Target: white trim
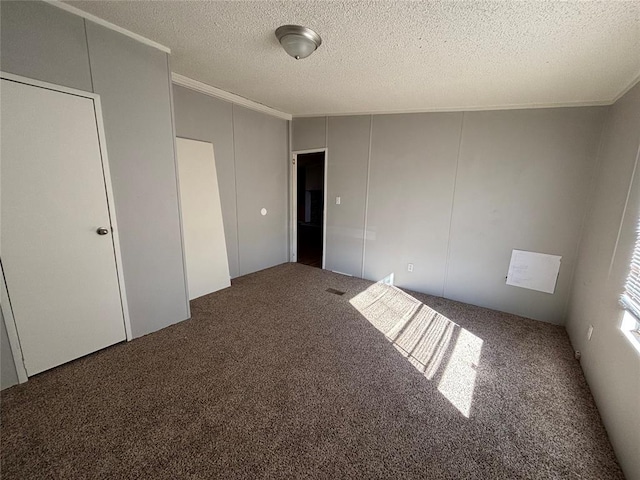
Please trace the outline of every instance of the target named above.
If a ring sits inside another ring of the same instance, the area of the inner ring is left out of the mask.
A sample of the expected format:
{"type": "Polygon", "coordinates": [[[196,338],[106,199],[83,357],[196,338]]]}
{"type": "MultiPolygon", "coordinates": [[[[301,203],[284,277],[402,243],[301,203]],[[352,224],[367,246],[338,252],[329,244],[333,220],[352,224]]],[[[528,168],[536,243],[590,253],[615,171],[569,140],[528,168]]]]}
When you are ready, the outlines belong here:
{"type": "Polygon", "coordinates": [[[140,35],[130,31],[75,7],[57,0],[44,0],[46,3],[66,11],[84,18],[104,27],[117,32],[134,39],[142,43],[160,50],[168,54],[172,53],[171,52],[170,48],[156,42],[140,35]]]}
{"type": "Polygon", "coordinates": [[[316,153],[325,152],[326,154],[327,149],[326,147],[322,147],[322,148],[299,150],[292,151],[292,154],[296,154],[294,155],[301,154],[316,153]]]}
{"type": "Polygon", "coordinates": [[[290,262],[297,263],[297,154],[292,152],[290,159],[290,217],[290,262]]]}
{"type": "Polygon", "coordinates": [[[297,262],[297,171],[298,155],[302,154],[317,153],[324,153],[324,171],[323,194],[324,201],[323,212],[323,242],[322,265],[322,269],[325,269],[326,255],[327,210],[328,210],[327,200],[328,170],[328,148],[320,148],[318,149],[300,150],[292,152],[291,169],[290,167],[291,184],[290,193],[291,191],[290,214],[291,219],[290,224],[291,237],[290,254],[290,262],[297,262]]]}
{"type": "MultiPolygon", "coordinates": [[[[19,383],[23,383],[27,382],[28,378],[25,366],[16,325],[15,322],[8,292],[4,278],[3,269],[0,276],[1,289],[0,296],[0,308],[2,312],[7,332],[8,339],[19,383]]],[[[1,262],[0,267],[1,270],[1,262]]]]}
{"type": "Polygon", "coordinates": [[[54,84],[30,78],[6,72],[0,70],[0,78],[16,82],[51,90],[76,96],[88,98],[94,100],[100,96],[94,93],[54,84]]]}
{"type": "Polygon", "coordinates": [[[292,120],[292,115],[288,113],[280,111],[262,104],[237,95],[190,78],[174,72],[172,72],[172,82],[177,85],[217,98],[257,111],[286,120],[292,120]]]}
{"type": "Polygon", "coordinates": [[[327,217],[328,205],[327,201],[328,181],[328,156],[329,134],[329,117],[325,117],[325,155],[323,191],[323,234],[322,265],[322,269],[326,269],[326,257],[327,217]]]}
{"type": "Polygon", "coordinates": [[[93,100],[102,163],[102,167],[105,183],[105,189],[108,206],[108,212],[112,229],[112,236],[118,281],[126,338],[128,342],[133,339],[126,291],[122,266],[122,260],[113,193],[105,140],[105,135],[100,98],[98,94],[61,86],[29,78],[0,71],[0,77],[12,81],[38,87],[73,95],[87,98],[93,100]]]}
{"type": "Polygon", "coordinates": [[[328,113],[324,112],[320,113],[294,115],[294,118],[323,117],[326,116],[353,116],[376,115],[419,113],[435,113],[458,112],[483,111],[518,110],[519,109],[537,109],[554,108],[577,107],[610,106],[614,100],[608,100],[606,101],[578,102],[572,102],[541,104],[518,104],[504,105],[482,106],[467,106],[449,107],[385,110],[373,111],[328,113]]]}
{"type": "Polygon", "coordinates": [[[623,88],[620,93],[610,100],[564,102],[532,104],[515,104],[480,106],[464,106],[387,110],[344,112],[326,112],[294,115],[280,111],[259,103],[179,74],[172,71],[172,80],[174,84],[181,86],[255,110],[288,120],[299,118],[347,116],[381,115],[392,114],[462,112],[533,109],[608,106],[612,105],[636,85],[640,80],[640,74],[636,75],[629,85],[623,88]]]}
{"type": "Polygon", "coordinates": [[[289,261],[293,263],[292,254],[292,249],[294,234],[294,228],[292,228],[292,219],[291,217],[293,209],[292,208],[292,200],[293,202],[292,193],[292,188],[291,184],[292,178],[292,166],[293,162],[292,145],[292,121],[287,121],[288,129],[288,154],[287,161],[289,162],[288,179],[289,185],[288,194],[288,198],[289,206],[288,211],[287,224],[290,226],[289,231],[288,243],[287,248],[289,252],[289,261]]]}
{"type": "Polygon", "coordinates": [[[350,277],[353,277],[353,275],[343,272],[332,270],[332,272],[338,274],[350,277]]]}
{"type": "MultiPolygon", "coordinates": [[[[328,205],[327,201],[328,181],[328,148],[325,148],[324,163],[323,202],[323,234],[322,265],[322,269],[326,269],[326,255],[327,223],[327,219],[328,205]]],[[[328,118],[327,121],[328,124],[328,118]]]]}
{"type": "Polygon", "coordinates": [[[627,93],[639,82],[640,82],[640,73],[638,73],[633,79],[626,87],[622,89],[620,93],[612,99],[611,104],[615,103],[622,97],[627,93]]]}
{"type": "MultiPolygon", "coordinates": [[[[609,101],[564,102],[535,104],[517,104],[507,105],[452,107],[379,111],[371,111],[343,113],[319,113],[296,115],[294,117],[341,116],[389,114],[473,111],[490,111],[497,110],[530,109],[595,106],[610,106],[622,97],[640,81],[640,73],[638,73],[631,82],[609,101]]],[[[209,85],[202,83],[179,74],[173,73],[172,77],[173,83],[188,88],[259,111],[287,120],[292,120],[292,115],[209,85]],[[203,91],[196,83],[204,87],[203,91]]],[[[170,48],[154,41],[59,0],[43,0],[44,2],[61,9],[84,18],[104,27],[112,30],[167,53],[171,54],[170,48]]]]}
{"type": "Polygon", "coordinates": [[[631,310],[625,309],[619,328],[638,354],[640,354],[640,336],[638,336],[638,329],[640,322],[631,310]]]}

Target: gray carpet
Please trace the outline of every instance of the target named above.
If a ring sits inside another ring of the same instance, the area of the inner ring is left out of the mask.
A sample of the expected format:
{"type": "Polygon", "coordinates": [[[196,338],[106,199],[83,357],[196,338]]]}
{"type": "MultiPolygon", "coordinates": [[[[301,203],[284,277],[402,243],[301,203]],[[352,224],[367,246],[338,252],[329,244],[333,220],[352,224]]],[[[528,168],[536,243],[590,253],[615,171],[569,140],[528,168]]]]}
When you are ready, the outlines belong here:
{"type": "Polygon", "coordinates": [[[237,279],[229,289],[192,301],[192,319],[125,344],[120,344],[36,376],[27,383],[2,391],[1,470],[3,479],[58,478],[104,478],[197,479],[201,478],[418,479],[623,479],[597,410],[563,328],[430,296],[413,294],[301,265],[286,264],[237,279]],[[330,288],[346,293],[342,295],[325,291],[330,288]]]}

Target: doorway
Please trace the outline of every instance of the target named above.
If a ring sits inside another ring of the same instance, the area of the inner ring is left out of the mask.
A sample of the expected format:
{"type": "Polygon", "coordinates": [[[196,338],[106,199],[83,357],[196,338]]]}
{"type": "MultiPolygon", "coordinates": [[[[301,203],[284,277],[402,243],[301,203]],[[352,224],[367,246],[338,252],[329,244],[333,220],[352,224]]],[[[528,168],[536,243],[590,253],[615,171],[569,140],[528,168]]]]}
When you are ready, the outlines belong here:
{"type": "Polygon", "coordinates": [[[313,152],[297,153],[295,157],[294,182],[295,189],[294,206],[295,234],[295,262],[323,269],[325,226],[326,157],[325,150],[313,152]]]}

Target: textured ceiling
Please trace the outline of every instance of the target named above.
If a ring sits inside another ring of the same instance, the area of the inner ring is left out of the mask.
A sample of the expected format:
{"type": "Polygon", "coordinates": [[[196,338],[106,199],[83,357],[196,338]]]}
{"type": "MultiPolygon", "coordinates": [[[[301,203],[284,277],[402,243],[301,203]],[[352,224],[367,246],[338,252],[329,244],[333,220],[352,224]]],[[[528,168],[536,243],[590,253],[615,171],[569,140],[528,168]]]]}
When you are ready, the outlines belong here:
{"type": "Polygon", "coordinates": [[[71,1],[67,3],[172,48],[172,71],[294,115],[333,114],[485,108],[609,102],[640,74],[640,2],[552,2],[534,1],[480,2],[388,2],[267,1],[249,2],[71,1]],[[321,47],[307,59],[297,61],[285,54],[273,34],[278,26],[289,23],[306,25],[319,33],[324,41],[321,47]]]}

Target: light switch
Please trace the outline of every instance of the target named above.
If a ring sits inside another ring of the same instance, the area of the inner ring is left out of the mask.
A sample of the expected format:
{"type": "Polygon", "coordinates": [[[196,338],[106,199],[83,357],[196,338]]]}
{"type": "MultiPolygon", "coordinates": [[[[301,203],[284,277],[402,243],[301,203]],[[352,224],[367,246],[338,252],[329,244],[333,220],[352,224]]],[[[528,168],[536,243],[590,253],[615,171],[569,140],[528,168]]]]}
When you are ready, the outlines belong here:
{"type": "Polygon", "coordinates": [[[340,205],[341,203],[341,198],[342,197],[338,196],[336,198],[336,205],[340,205]]]}

